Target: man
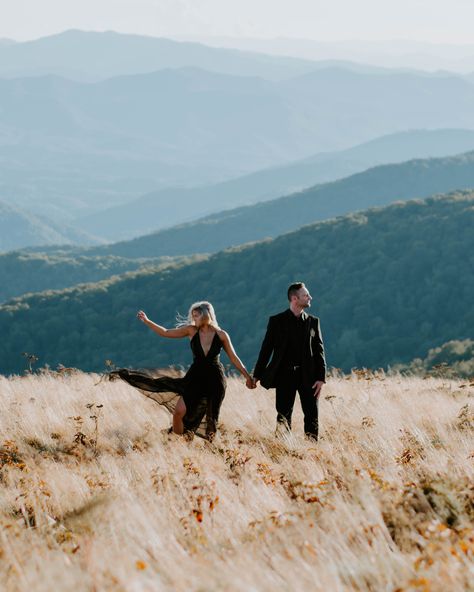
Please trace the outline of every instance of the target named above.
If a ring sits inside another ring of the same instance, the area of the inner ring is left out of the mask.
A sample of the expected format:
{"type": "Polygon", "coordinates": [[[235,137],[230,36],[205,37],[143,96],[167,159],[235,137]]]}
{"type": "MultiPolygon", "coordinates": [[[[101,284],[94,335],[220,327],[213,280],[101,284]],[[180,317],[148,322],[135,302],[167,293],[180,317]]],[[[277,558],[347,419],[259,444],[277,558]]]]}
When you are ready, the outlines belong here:
{"type": "Polygon", "coordinates": [[[304,430],[307,437],[318,440],[318,401],[325,379],[326,365],[323,345],[318,318],[306,313],[305,309],[311,305],[312,298],[304,283],[298,282],[290,285],[288,289],[289,309],[270,318],[254,372],[255,385],[259,380],[264,388],[276,388],[277,433],[281,427],[291,430],[291,418],[297,390],[298,391],[304,415],[304,430]]]}

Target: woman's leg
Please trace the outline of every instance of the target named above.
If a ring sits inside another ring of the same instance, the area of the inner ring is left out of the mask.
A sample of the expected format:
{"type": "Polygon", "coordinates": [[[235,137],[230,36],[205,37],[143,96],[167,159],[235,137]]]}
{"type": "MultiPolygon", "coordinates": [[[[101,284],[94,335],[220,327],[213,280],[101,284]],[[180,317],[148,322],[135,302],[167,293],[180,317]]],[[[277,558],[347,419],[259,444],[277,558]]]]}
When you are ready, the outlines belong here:
{"type": "Polygon", "coordinates": [[[184,428],[183,419],[186,412],[186,406],[183,397],[180,397],[174,411],[173,416],[172,425],[173,423],[173,432],[182,435],[184,432],[184,428]]]}

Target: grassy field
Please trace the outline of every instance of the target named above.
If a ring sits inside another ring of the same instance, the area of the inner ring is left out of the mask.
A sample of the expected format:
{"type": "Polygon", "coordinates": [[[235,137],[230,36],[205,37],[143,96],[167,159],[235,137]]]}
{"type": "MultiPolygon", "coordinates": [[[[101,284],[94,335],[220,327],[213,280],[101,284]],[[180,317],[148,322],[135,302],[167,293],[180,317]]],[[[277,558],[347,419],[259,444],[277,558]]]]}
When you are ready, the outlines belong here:
{"type": "Polygon", "coordinates": [[[0,589],[11,591],[228,591],[409,591],[422,592],[474,590],[474,423],[473,410],[474,384],[464,381],[387,377],[382,374],[331,378],[320,401],[321,441],[316,445],[303,439],[299,403],[294,418],[294,434],[284,439],[274,439],[273,393],[262,390],[248,391],[240,381],[231,378],[222,414],[222,432],[212,445],[197,438],[192,441],[164,433],[169,424],[168,413],[124,383],[101,381],[99,376],[74,372],[69,375],[44,374],[0,380],[1,431],[0,458],[0,589]]]}

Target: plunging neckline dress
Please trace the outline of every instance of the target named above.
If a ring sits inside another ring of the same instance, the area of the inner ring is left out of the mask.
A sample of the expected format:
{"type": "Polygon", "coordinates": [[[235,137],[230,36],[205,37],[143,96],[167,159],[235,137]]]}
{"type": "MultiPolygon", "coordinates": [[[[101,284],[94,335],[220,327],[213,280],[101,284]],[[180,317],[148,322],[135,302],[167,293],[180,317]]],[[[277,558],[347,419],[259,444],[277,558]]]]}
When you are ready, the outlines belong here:
{"type": "Polygon", "coordinates": [[[185,431],[210,439],[216,432],[220,409],[225,394],[226,382],[224,368],[220,360],[220,354],[222,347],[222,343],[216,331],[208,351],[205,355],[198,330],[190,340],[190,345],[193,356],[193,362],[183,377],[159,376],[153,376],[152,372],[121,369],[110,373],[119,377],[138,389],[145,395],[166,408],[173,413],[180,396],[183,396],[186,407],[186,413],[183,419],[185,431]]]}

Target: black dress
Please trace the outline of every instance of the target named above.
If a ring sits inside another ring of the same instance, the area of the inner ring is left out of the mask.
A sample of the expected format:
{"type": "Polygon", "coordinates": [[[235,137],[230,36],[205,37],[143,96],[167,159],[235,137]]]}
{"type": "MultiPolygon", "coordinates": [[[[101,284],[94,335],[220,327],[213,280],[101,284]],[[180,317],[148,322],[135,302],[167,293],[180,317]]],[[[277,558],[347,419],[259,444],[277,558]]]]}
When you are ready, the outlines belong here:
{"type": "Polygon", "coordinates": [[[183,396],[186,407],[186,412],[183,420],[185,432],[192,432],[202,437],[211,438],[216,432],[221,404],[225,394],[226,382],[223,366],[219,359],[222,343],[216,331],[209,350],[205,356],[201,343],[198,330],[189,342],[193,355],[193,362],[184,377],[154,376],[152,372],[123,369],[117,370],[111,373],[112,377],[118,376],[173,413],[180,396],[183,396]]]}

